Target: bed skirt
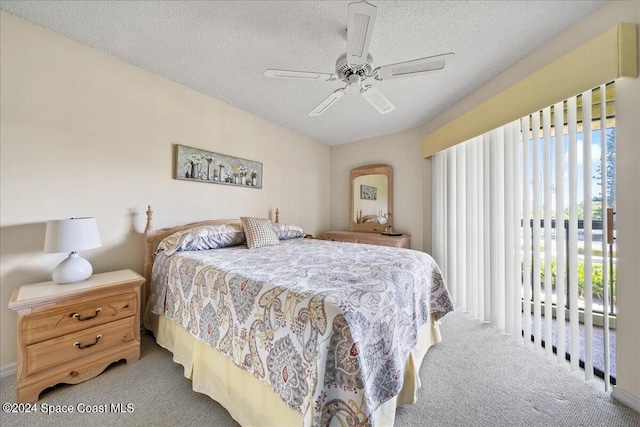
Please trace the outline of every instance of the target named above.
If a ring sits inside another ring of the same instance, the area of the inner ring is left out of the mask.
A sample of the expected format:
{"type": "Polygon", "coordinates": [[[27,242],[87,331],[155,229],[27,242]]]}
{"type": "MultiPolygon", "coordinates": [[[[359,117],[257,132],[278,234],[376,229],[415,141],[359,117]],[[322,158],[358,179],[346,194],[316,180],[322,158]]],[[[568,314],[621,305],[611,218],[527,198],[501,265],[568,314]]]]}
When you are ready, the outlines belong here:
{"type": "MultiPolygon", "coordinates": [[[[236,366],[229,358],[210,346],[196,339],[183,328],[161,315],[159,316],[147,311],[145,318],[145,327],[153,332],[159,345],[173,353],[173,360],[184,367],[184,376],[192,381],[192,390],[203,393],[220,403],[242,427],[275,427],[312,425],[310,411],[304,416],[290,408],[267,384],[257,379],[250,373],[236,366]]],[[[403,387],[398,395],[381,405],[374,413],[375,425],[379,427],[394,426],[396,406],[415,403],[420,385],[419,370],[423,359],[429,347],[441,341],[438,323],[433,313],[430,324],[423,325],[419,331],[418,343],[409,356],[405,369],[403,387]]]]}

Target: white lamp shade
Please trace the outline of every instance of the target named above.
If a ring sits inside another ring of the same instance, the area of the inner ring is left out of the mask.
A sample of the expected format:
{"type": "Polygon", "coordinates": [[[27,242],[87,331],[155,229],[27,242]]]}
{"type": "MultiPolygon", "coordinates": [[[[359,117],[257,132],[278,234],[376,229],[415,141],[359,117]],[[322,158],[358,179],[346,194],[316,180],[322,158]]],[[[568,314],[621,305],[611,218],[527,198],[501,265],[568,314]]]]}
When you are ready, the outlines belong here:
{"type": "Polygon", "coordinates": [[[51,220],[47,222],[44,251],[50,253],[72,252],[100,247],[101,243],[98,231],[96,219],[92,217],[86,217],[84,218],[72,218],[60,220],[51,220]]]}

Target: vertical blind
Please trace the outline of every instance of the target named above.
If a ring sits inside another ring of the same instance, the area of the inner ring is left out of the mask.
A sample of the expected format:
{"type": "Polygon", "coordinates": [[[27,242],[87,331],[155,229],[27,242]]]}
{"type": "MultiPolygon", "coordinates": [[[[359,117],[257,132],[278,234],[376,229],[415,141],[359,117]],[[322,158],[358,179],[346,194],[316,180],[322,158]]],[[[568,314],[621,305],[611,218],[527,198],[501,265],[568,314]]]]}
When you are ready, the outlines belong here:
{"type": "Polygon", "coordinates": [[[594,261],[593,252],[592,207],[594,203],[600,204],[604,220],[607,203],[607,179],[600,176],[599,189],[593,185],[595,171],[592,163],[592,129],[600,142],[600,173],[606,174],[606,85],[556,104],[434,155],[432,159],[433,213],[433,256],[440,265],[456,305],[484,321],[493,323],[507,334],[523,337],[525,345],[546,352],[550,358],[556,346],[558,363],[565,361],[567,339],[572,370],[578,370],[581,347],[584,355],[585,379],[591,379],[593,374],[593,332],[592,267],[595,262],[602,264],[602,305],[604,328],[602,341],[605,383],[609,384],[609,342],[607,246],[607,223],[603,221],[601,255],[594,261]],[[592,100],[597,96],[600,100],[596,121],[592,116],[592,100]],[[584,323],[584,341],[580,340],[580,321],[584,323]],[[569,329],[564,327],[568,317],[569,329]]]}

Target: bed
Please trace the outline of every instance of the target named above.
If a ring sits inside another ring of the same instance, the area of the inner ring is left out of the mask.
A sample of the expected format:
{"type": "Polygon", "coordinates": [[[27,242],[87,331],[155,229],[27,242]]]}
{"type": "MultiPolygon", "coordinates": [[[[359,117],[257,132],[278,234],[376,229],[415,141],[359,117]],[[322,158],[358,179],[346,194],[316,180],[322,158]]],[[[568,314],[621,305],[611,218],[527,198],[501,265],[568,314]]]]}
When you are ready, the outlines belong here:
{"type": "Polygon", "coordinates": [[[159,345],[172,352],[174,360],[184,367],[184,375],[192,380],[192,390],[206,394],[224,406],[235,420],[244,426],[393,426],[396,406],[414,403],[420,383],[418,371],[428,348],[441,340],[437,321],[454,308],[438,267],[431,257],[421,251],[287,236],[277,244],[249,249],[234,234],[227,247],[208,249],[200,243],[199,250],[175,250],[178,236],[193,235],[192,230],[227,228],[238,231],[240,220],[212,220],[161,230],[154,230],[149,206],[145,236],[145,268],[146,285],[145,327],[153,332],[159,345]]]}

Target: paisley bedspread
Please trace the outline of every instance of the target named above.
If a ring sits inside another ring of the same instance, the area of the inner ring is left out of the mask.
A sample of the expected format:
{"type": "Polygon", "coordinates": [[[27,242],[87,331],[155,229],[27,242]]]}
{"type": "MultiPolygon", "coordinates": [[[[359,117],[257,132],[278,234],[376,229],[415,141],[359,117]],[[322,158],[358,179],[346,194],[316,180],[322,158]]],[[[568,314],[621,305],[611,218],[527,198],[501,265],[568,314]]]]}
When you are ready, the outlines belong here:
{"type": "Polygon", "coordinates": [[[416,345],[418,328],[429,321],[431,312],[441,317],[454,308],[439,268],[429,255],[417,251],[377,246],[294,238],[275,246],[249,250],[244,247],[177,253],[169,257],[159,254],[154,265],[151,304],[151,310],[178,323],[194,336],[231,358],[235,364],[269,385],[288,405],[318,426],[328,426],[335,416],[345,425],[373,426],[372,414],[378,406],[397,394],[402,387],[404,367],[411,349],[416,345]]]}

